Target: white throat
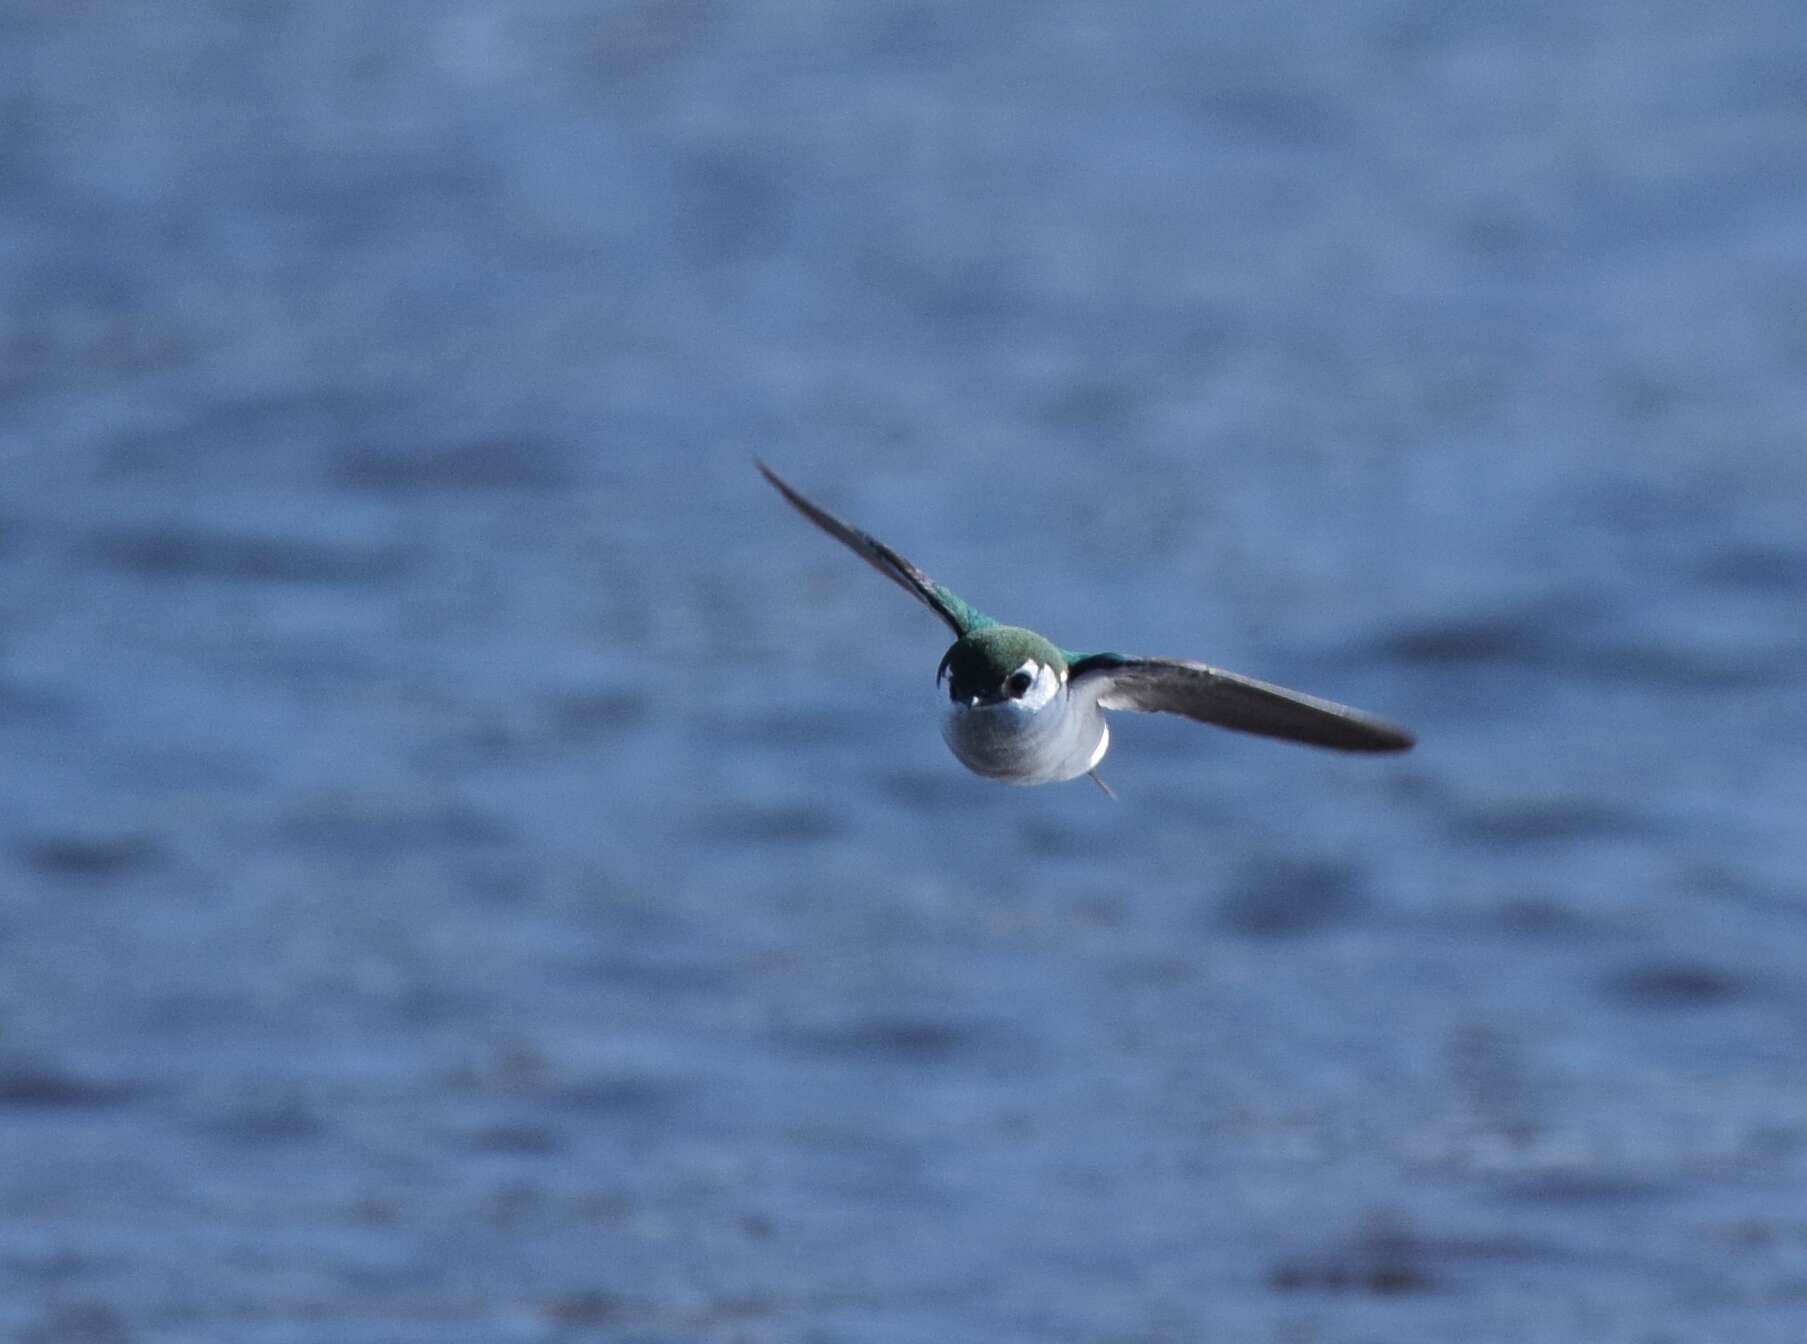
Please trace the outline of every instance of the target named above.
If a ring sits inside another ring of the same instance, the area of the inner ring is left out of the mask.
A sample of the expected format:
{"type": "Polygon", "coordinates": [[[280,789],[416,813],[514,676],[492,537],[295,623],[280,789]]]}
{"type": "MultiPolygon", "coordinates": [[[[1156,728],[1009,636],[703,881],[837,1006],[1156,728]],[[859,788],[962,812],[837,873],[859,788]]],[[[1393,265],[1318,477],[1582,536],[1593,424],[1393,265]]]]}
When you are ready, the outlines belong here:
{"type": "Polygon", "coordinates": [[[1053,668],[1026,663],[1016,671],[1033,678],[1021,696],[977,703],[949,702],[942,720],[943,736],[957,757],[974,772],[1018,784],[1037,784],[1072,778],[1095,766],[1109,746],[1102,715],[1091,697],[1069,697],[1063,676],[1053,668]]]}
{"type": "Polygon", "coordinates": [[[1030,712],[1034,712],[1046,705],[1061,689],[1063,678],[1050,666],[1038,664],[1035,660],[1029,659],[1016,671],[1028,673],[1034,678],[1028,690],[1013,703],[1030,712]]]}

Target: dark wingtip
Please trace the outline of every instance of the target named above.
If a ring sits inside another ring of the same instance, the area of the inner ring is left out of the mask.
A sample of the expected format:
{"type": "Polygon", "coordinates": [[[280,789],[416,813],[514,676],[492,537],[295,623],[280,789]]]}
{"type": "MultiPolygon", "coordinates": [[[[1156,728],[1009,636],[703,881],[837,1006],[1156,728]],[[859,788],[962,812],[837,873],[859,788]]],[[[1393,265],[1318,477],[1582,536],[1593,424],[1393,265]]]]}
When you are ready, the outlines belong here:
{"type": "Polygon", "coordinates": [[[761,459],[756,456],[752,459],[756,467],[768,482],[788,501],[799,511],[822,526],[819,515],[822,511],[811,504],[761,459]]]}
{"type": "Polygon", "coordinates": [[[1363,726],[1369,731],[1363,742],[1352,749],[1380,754],[1397,754],[1411,751],[1417,744],[1416,736],[1404,729],[1383,721],[1367,721],[1363,726]]]}

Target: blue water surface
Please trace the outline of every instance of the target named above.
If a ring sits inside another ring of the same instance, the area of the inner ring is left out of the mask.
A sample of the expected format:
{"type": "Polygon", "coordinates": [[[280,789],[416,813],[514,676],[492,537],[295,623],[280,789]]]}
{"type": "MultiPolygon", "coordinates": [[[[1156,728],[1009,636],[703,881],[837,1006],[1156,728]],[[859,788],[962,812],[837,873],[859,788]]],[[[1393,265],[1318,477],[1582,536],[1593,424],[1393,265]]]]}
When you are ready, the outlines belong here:
{"type": "Polygon", "coordinates": [[[79,1344],[613,1341],[770,1344],[1791,1340],[1807,1338],[1807,174],[1807,13],[1796,0],[1278,4],[394,0],[383,4],[0,4],[0,1338],[79,1344]],[[1406,759],[1345,758],[1140,716],[1117,719],[1108,800],[1088,784],[1018,791],[966,775],[935,733],[938,623],[789,511],[752,469],[755,453],[988,611],[1072,645],[1194,657],[1375,709],[1422,734],[1406,759]]]}

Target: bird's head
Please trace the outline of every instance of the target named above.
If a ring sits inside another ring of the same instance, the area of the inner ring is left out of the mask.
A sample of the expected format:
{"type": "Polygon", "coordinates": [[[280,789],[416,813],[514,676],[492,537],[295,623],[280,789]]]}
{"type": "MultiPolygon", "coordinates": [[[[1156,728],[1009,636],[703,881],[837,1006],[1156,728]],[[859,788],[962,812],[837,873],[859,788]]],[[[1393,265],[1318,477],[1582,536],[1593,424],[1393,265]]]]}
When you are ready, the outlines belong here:
{"type": "Polygon", "coordinates": [[[974,631],[957,640],[946,652],[937,671],[938,684],[945,676],[951,701],[955,707],[975,709],[1007,707],[1034,712],[1050,702],[1067,681],[1067,663],[1060,650],[1044,637],[1023,628],[997,625],[974,631]]]}

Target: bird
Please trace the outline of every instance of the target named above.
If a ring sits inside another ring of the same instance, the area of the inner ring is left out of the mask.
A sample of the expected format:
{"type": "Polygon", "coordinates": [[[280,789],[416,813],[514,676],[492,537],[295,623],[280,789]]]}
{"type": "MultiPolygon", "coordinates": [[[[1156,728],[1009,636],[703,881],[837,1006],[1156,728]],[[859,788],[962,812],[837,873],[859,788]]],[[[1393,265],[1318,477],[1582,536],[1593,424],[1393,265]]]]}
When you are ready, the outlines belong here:
{"type": "Polygon", "coordinates": [[[956,636],[937,667],[936,682],[948,695],[941,719],[942,736],[956,758],[977,775],[1017,785],[1039,785],[1089,776],[1108,796],[1116,796],[1097,771],[1112,741],[1105,711],[1165,712],[1240,732],[1347,752],[1396,753],[1412,749],[1416,738],[1407,730],[1363,711],[1194,661],[1067,650],[1034,630],[997,622],[933,579],[892,548],[815,504],[755,457],[759,472],[797,511],[932,610],[956,636]]]}

